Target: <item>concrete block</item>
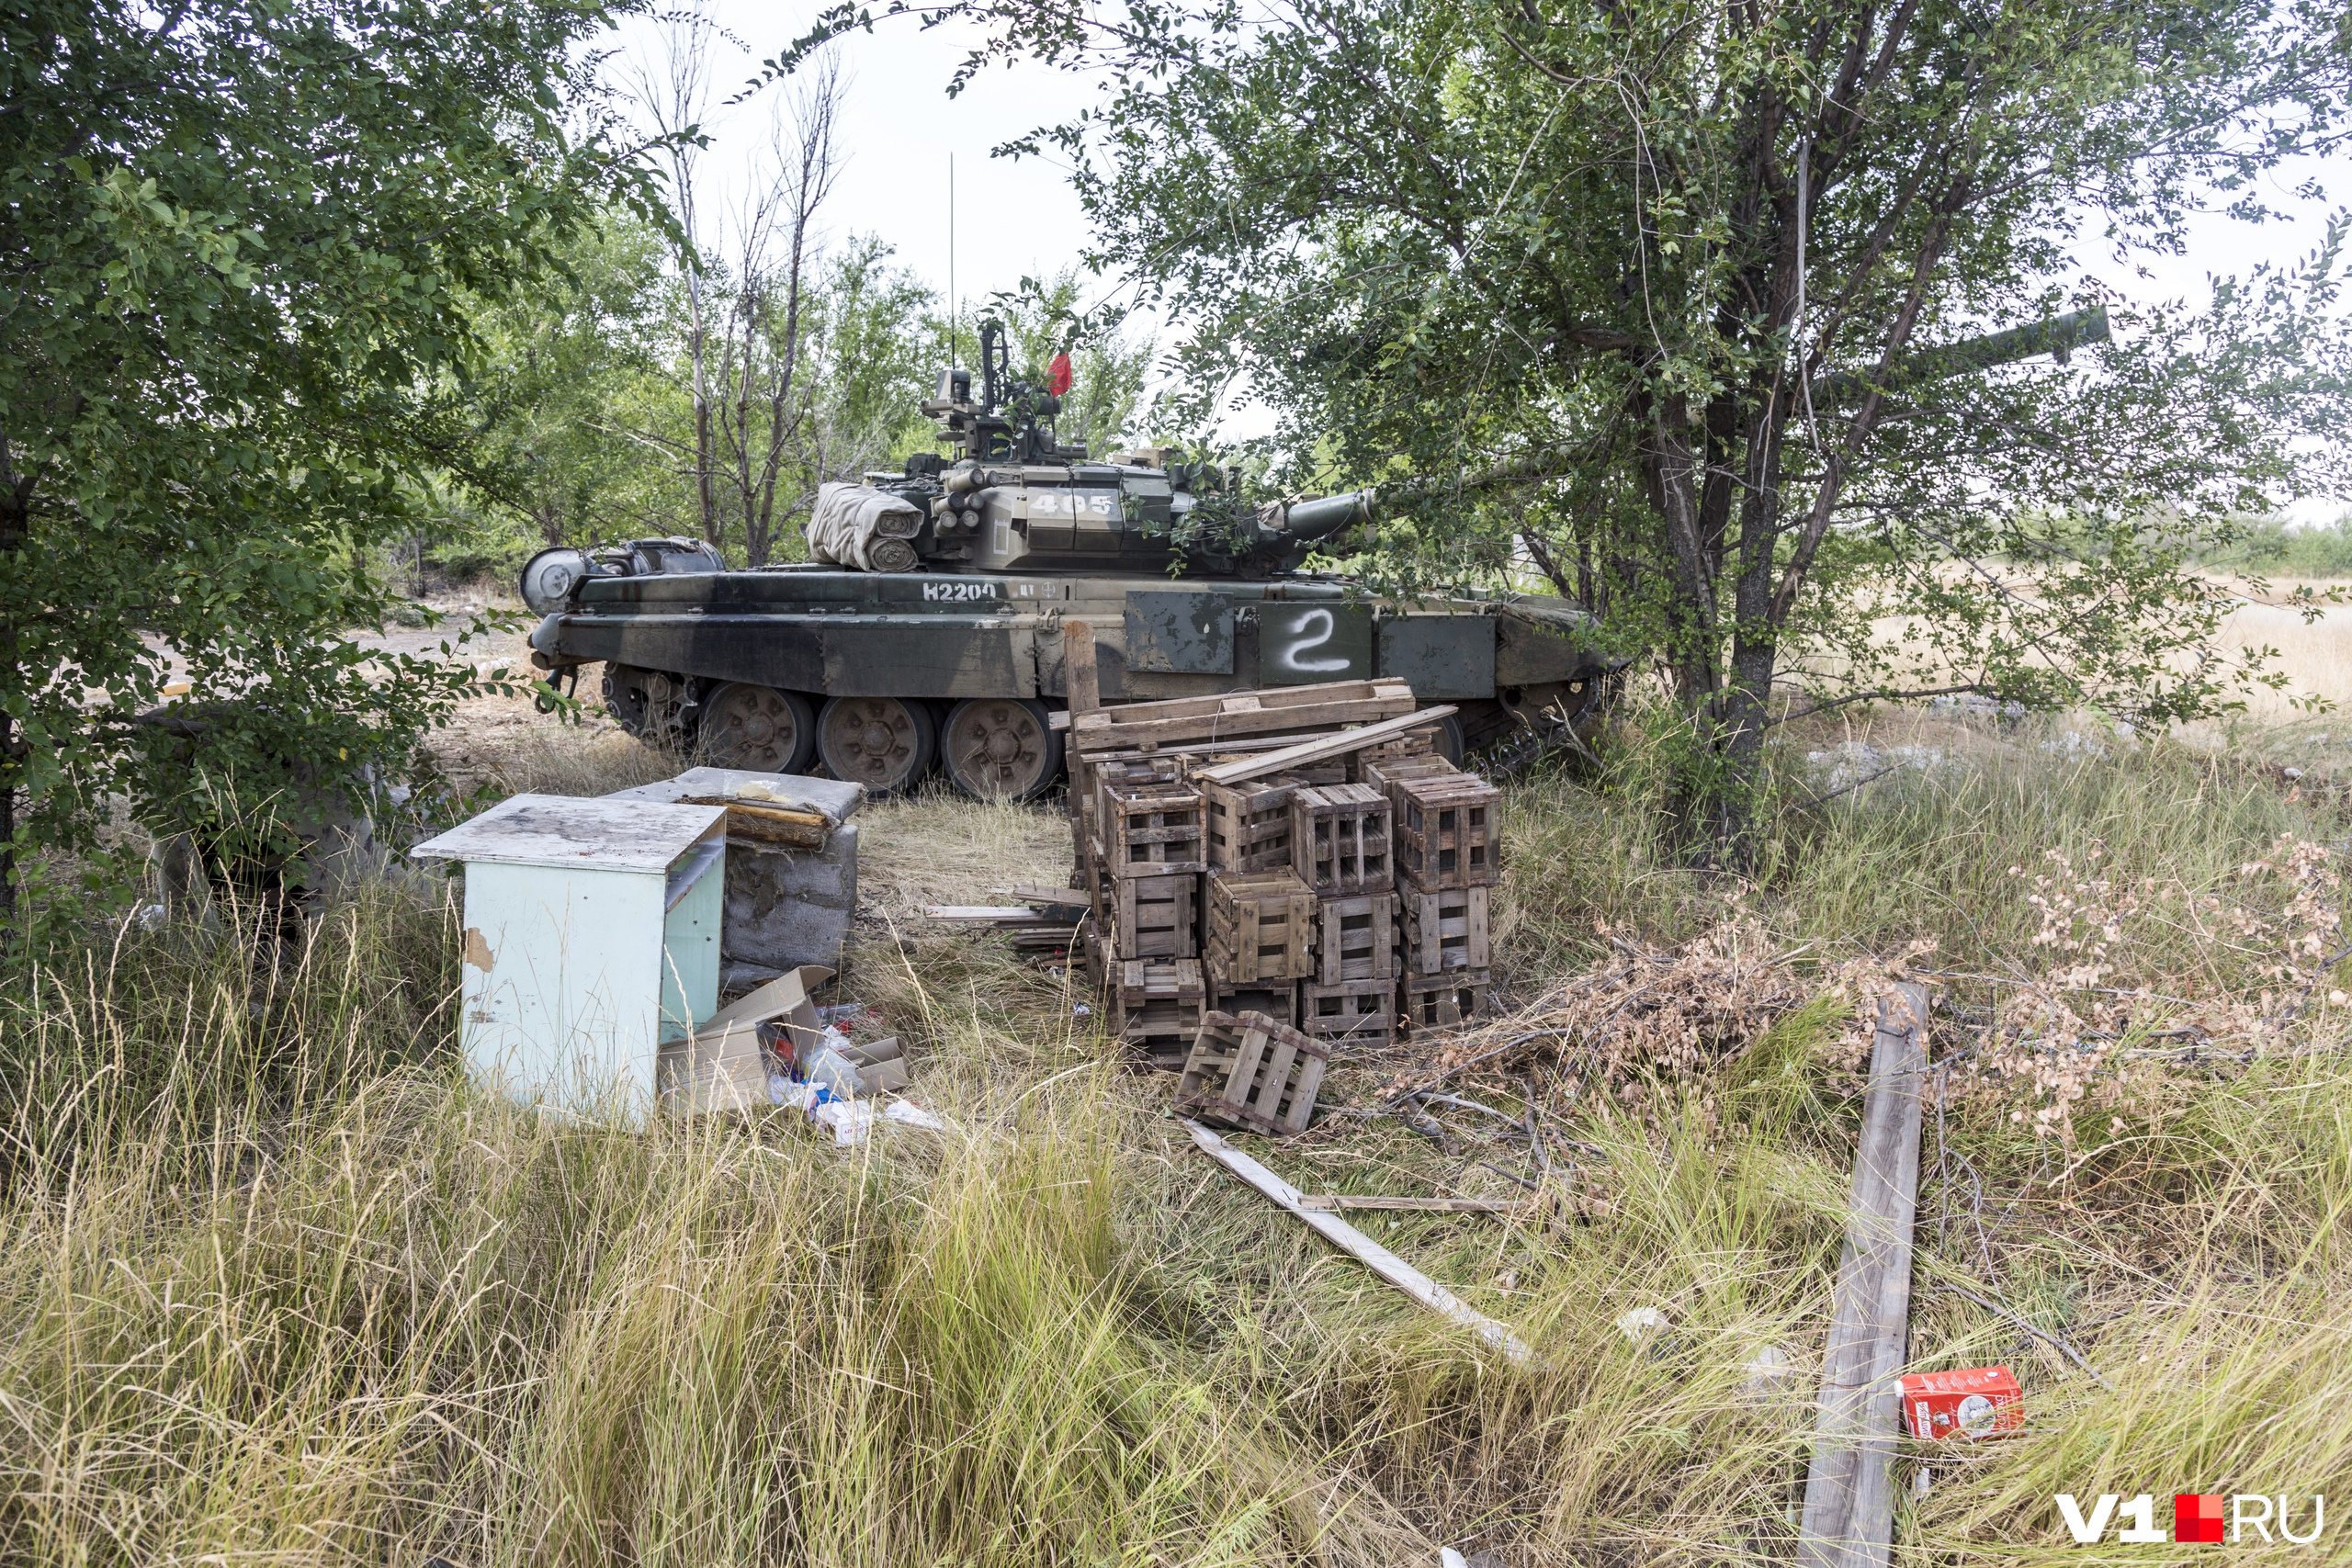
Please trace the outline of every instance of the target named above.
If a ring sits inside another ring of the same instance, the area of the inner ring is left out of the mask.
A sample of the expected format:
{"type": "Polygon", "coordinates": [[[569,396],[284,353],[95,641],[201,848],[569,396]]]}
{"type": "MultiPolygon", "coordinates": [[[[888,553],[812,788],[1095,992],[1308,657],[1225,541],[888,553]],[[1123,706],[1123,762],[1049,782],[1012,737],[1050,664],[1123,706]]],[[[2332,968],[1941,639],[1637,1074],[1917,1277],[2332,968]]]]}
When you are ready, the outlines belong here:
{"type": "Polygon", "coordinates": [[[766,787],[765,803],[819,811],[839,821],[851,817],[865,796],[864,787],[854,783],[797,775],[712,767],[695,767],[668,780],[615,792],[609,797],[672,803],[695,795],[722,795],[739,792],[743,785],[754,784],[766,787]]]}
{"type": "MultiPolygon", "coordinates": [[[[856,906],[856,823],[845,822],[832,832],[822,851],[795,851],[731,840],[727,858],[720,955],[727,963],[783,971],[811,964],[840,967],[856,906]]],[[[768,784],[778,802],[797,802],[842,818],[854,812],[865,795],[861,785],[829,780],[739,770],[695,768],[667,781],[616,792],[607,798],[673,802],[689,795],[722,795],[750,780],[768,784]]]]}
{"type": "Polygon", "coordinates": [[[722,952],[726,958],[784,969],[812,964],[839,968],[855,909],[857,824],[848,822],[832,833],[824,850],[797,852],[730,845],[725,893],[722,952]]]}

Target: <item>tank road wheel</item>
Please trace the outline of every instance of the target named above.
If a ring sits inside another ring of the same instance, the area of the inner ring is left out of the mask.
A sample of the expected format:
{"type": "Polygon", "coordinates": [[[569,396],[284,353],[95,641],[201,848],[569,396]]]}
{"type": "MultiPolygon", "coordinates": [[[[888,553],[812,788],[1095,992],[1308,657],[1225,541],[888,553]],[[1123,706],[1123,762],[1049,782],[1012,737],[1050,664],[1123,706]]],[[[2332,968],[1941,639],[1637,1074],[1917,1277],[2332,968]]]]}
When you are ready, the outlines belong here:
{"type": "Polygon", "coordinates": [[[928,773],[935,756],[935,728],[926,705],[899,698],[833,697],[824,705],[817,723],[817,749],[826,767],[839,779],[862,784],[877,795],[908,789],[928,773]]]}
{"type": "Polygon", "coordinates": [[[702,703],[701,739],[713,764],[722,767],[785,773],[804,773],[814,754],[816,728],[811,705],[799,694],[745,682],[731,682],[722,686],[702,703]]]}
{"type": "Polygon", "coordinates": [[[1060,773],[1063,761],[1063,740],[1050,726],[1046,708],[1035,701],[1007,699],[966,699],[951,708],[942,737],[943,761],[951,779],[963,793],[985,799],[1029,800],[1046,791],[1060,773]]]}
{"type": "Polygon", "coordinates": [[[673,739],[685,694],[682,681],[667,673],[607,662],[604,673],[602,690],[605,707],[626,732],[639,740],[663,745],[673,739]]]}

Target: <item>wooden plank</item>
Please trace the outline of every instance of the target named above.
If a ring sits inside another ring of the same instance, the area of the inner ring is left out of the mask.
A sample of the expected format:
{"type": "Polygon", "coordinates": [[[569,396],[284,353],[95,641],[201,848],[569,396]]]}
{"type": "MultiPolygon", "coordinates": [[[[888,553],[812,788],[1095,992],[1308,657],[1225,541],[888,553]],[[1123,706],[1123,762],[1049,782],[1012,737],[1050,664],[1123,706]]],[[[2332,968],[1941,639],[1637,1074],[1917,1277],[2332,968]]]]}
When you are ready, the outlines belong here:
{"type": "Polygon", "coordinates": [[[1410,694],[1408,682],[1394,678],[1365,680],[1345,680],[1296,686],[1257,689],[1124,704],[1105,710],[1077,727],[1085,728],[1097,723],[1116,726],[1176,718],[1197,719],[1252,711],[1283,712],[1324,706],[1335,703],[1392,700],[1410,694]]]}
{"type": "Polygon", "coordinates": [[[1891,1471],[1898,1438],[1898,1378],[1905,1358],[1922,1105],[1927,1066],[1925,984],[1911,981],[1881,1004],[1847,1226],[1826,1350],[1815,1445],[1807,1482],[1797,1561],[1808,1568],[1885,1568],[1890,1562],[1894,1510],[1891,1471]]]}
{"type": "Polygon", "coordinates": [[[1443,705],[1304,741],[1284,749],[1202,770],[1195,777],[1228,786],[1289,768],[1340,756],[1404,733],[1418,725],[1455,714],[1455,706],[1443,705]]]}
{"type": "Polygon", "coordinates": [[[1064,651],[1064,677],[1068,711],[1074,716],[1101,709],[1096,644],[1091,624],[1082,620],[1069,620],[1063,624],[1064,651]]]}
{"type": "Polygon", "coordinates": [[[1023,885],[1018,885],[1005,889],[993,888],[989,891],[1005,892],[1030,904],[1048,908],[1069,908],[1082,910],[1088,907],[1089,897],[1084,889],[1076,887],[1046,888],[1023,885]]]}
{"type": "Polygon", "coordinates": [[[1306,1207],[1300,1191],[1196,1122],[1187,1119],[1184,1125],[1199,1148],[1246,1182],[1425,1308],[1435,1311],[1469,1329],[1520,1368],[1533,1366],[1533,1351],[1505,1325],[1470,1308],[1434,1280],[1333,1214],[1306,1207]]]}
{"type": "Polygon", "coordinates": [[[1184,742],[1219,742],[1286,730],[1298,731],[1351,723],[1361,724],[1412,714],[1414,700],[1408,684],[1393,679],[1348,682],[1119,705],[1068,717],[1069,745],[1082,751],[1184,742]]]}
{"type": "Polygon", "coordinates": [[[1061,923],[1046,919],[1027,905],[1013,906],[932,906],[925,908],[925,918],[934,921],[968,924],[1003,924],[1030,925],[1061,923]]]}
{"type": "Polygon", "coordinates": [[[1301,1209],[1320,1213],[1352,1210],[1363,1211],[1465,1213],[1513,1213],[1525,1207],[1523,1203],[1508,1200],[1456,1198],[1395,1197],[1376,1195],[1332,1194],[1300,1194],[1299,1202],[1301,1209]]]}

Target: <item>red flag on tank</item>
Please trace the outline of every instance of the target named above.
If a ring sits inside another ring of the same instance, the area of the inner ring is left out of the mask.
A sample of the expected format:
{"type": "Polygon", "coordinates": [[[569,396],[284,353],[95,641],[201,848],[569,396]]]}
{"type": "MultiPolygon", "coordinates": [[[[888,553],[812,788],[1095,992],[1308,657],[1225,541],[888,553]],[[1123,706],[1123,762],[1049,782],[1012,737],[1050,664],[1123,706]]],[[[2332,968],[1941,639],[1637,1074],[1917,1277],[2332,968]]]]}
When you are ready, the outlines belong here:
{"type": "Polygon", "coordinates": [[[1065,352],[1057,355],[1048,367],[1046,383],[1049,393],[1058,397],[1068,392],[1073,381],[1073,372],[1069,355],[1065,352]]]}

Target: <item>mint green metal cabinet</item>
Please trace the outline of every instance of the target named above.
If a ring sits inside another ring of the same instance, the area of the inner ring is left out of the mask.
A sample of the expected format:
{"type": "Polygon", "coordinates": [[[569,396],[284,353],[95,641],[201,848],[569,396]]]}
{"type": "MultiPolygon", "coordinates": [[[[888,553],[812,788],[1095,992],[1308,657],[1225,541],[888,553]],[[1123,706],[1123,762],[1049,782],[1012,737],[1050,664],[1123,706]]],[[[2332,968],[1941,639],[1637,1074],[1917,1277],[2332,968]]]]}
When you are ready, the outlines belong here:
{"type": "Polygon", "coordinates": [[[418,859],[462,862],[465,868],[461,1035],[465,1059],[476,1080],[515,1100],[585,1115],[635,1116],[654,1103],[659,1046],[684,1037],[716,1011],[725,857],[724,807],[525,795],[513,798],[411,852],[418,859]]]}

